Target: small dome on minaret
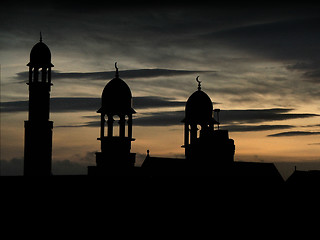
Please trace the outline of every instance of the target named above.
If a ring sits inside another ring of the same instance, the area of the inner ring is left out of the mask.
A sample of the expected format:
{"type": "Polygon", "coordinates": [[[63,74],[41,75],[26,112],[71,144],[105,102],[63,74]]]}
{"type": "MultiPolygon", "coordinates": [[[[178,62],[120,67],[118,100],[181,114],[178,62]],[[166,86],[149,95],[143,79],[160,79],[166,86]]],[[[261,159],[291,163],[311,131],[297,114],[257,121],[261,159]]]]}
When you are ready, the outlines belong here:
{"type": "Polygon", "coordinates": [[[129,87],[123,80],[119,78],[119,74],[117,66],[117,63],[115,63],[116,72],[115,77],[109,82],[108,82],[103,91],[102,96],[102,105],[99,111],[97,112],[101,112],[107,114],[117,114],[121,113],[126,114],[131,114],[136,112],[132,109],[132,96],[131,91],[129,87]]]}
{"type": "Polygon", "coordinates": [[[35,44],[30,53],[30,61],[27,65],[27,66],[46,67],[53,67],[53,65],[51,62],[51,53],[49,48],[44,42],[43,44],[42,38],[41,31],[40,34],[40,39],[38,43],[36,44],[35,44]]]}
{"type": "Polygon", "coordinates": [[[186,115],[186,119],[190,122],[210,122],[212,118],[213,106],[212,102],[210,98],[206,93],[201,90],[201,86],[200,82],[197,77],[198,86],[198,90],[193,93],[188,99],[186,105],[185,111],[186,115]]]}

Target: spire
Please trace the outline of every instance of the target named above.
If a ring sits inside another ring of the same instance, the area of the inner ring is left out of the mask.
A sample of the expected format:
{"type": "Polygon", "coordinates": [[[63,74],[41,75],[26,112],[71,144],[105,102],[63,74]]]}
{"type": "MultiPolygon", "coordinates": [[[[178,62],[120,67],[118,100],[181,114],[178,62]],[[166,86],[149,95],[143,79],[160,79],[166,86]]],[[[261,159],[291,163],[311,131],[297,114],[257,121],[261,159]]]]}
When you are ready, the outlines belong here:
{"type": "Polygon", "coordinates": [[[117,64],[117,62],[115,62],[116,73],[115,76],[117,78],[119,78],[119,74],[117,64]]]}
{"type": "Polygon", "coordinates": [[[42,34],[40,30],[40,42],[42,42],[42,34]]]}
{"type": "Polygon", "coordinates": [[[198,91],[202,90],[201,89],[201,81],[198,80],[199,76],[198,77],[197,75],[196,80],[198,83],[198,91]]]}

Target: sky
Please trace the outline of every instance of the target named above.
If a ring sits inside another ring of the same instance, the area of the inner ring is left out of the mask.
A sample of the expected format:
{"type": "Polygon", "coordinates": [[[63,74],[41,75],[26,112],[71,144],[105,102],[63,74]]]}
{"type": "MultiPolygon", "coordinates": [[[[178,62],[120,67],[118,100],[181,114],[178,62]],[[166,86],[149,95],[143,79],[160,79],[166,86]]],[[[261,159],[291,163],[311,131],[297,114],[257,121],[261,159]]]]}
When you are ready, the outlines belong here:
{"type": "Polygon", "coordinates": [[[220,115],[221,129],[229,129],[229,137],[235,140],[235,161],[273,162],[284,177],[292,173],[294,166],[303,170],[320,169],[320,7],[315,4],[276,5],[236,5],[228,6],[203,3],[183,4],[178,3],[148,4],[141,2],[135,6],[122,3],[100,3],[47,1],[43,3],[3,2],[0,11],[1,116],[1,175],[21,175],[23,167],[24,135],[24,122],[28,117],[27,65],[31,49],[39,40],[39,32],[42,32],[43,41],[51,50],[53,69],[52,79],[50,120],[54,121],[53,138],[53,174],[86,174],[88,166],[95,166],[95,152],[99,151],[99,114],[95,112],[100,108],[102,89],[115,75],[114,63],[117,62],[120,76],[130,87],[133,97],[133,106],[136,111],[133,122],[133,136],[136,140],[132,144],[132,151],[137,153],[137,165],[141,164],[149,149],[152,156],[175,157],[184,157],[183,142],[183,123],[185,103],[190,95],[197,90],[196,76],[201,80],[202,90],[210,96],[214,108],[221,109],[220,115]]]}

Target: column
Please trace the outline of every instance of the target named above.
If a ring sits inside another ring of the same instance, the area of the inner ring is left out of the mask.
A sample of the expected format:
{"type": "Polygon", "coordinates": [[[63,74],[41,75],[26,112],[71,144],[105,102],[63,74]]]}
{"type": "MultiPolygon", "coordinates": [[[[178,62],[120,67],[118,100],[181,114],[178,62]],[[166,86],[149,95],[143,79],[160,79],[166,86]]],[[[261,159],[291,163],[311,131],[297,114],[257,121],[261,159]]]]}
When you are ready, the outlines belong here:
{"type": "Polygon", "coordinates": [[[119,136],[123,138],[125,137],[125,121],[126,123],[125,119],[125,115],[121,115],[120,117],[119,124],[119,136]]]}
{"type": "Polygon", "coordinates": [[[51,84],[51,67],[49,67],[48,70],[48,83],[51,84]]]}
{"type": "Polygon", "coordinates": [[[185,129],[184,136],[184,144],[186,148],[189,144],[189,124],[188,126],[187,122],[185,122],[185,127],[184,131],[185,129]]]}
{"type": "Polygon", "coordinates": [[[29,67],[29,85],[32,81],[32,67],[29,67]]]}
{"type": "Polygon", "coordinates": [[[113,135],[113,124],[114,120],[112,116],[113,115],[108,115],[108,121],[107,119],[108,129],[108,137],[112,137],[113,135]]]}
{"type": "Polygon", "coordinates": [[[104,136],[104,132],[105,124],[104,114],[102,113],[101,113],[101,124],[100,128],[101,126],[100,131],[100,138],[101,140],[104,136]]]}
{"type": "Polygon", "coordinates": [[[195,143],[197,138],[197,124],[191,124],[191,144],[195,143]]]}
{"type": "Polygon", "coordinates": [[[47,72],[46,68],[42,68],[42,82],[46,82],[46,78],[47,72]]]}
{"type": "Polygon", "coordinates": [[[38,80],[39,70],[38,72],[39,69],[35,67],[34,70],[34,82],[38,82],[38,80]]]}
{"type": "Polygon", "coordinates": [[[129,117],[128,122],[128,138],[131,139],[132,139],[132,114],[131,114],[127,117],[129,117]]]}

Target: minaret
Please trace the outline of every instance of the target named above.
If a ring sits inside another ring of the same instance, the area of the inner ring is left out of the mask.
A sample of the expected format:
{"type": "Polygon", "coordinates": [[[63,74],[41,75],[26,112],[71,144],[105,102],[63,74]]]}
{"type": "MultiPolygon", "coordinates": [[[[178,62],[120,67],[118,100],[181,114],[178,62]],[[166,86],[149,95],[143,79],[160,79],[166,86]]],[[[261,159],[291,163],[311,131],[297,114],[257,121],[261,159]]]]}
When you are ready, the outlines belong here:
{"type": "Polygon", "coordinates": [[[214,119],[213,114],[213,105],[211,99],[205,92],[201,90],[201,83],[197,76],[196,80],[198,83],[198,89],[187,100],[185,111],[185,117],[183,121],[185,126],[184,137],[184,146],[186,159],[193,164],[204,168],[212,166],[223,165],[232,163],[234,159],[234,151],[235,149],[233,140],[229,138],[227,130],[213,129],[216,123],[219,127],[219,122],[214,119]]]}
{"type": "Polygon", "coordinates": [[[40,32],[40,41],[36,44],[35,44],[30,53],[30,61],[27,65],[29,68],[29,80],[27,84],[29,87],[29,110],[28,121],[25,121],[25,138],[24,161],[24,176],[47,176],[51,175],[52,149],[52,134],[53,122],[49,121],[50,101],[50,92],[52,84],[51,81],[51,69],[53,65],[51,62],[51,52],[47,45],[42,42],[42,36],[40,32]]]}
{"type": "Polygon", "coordinates": [[[136,140],[132,138],[132,114],[136,113],[132,106],[132,96],[131,91],[127,84],[123,80],[119,78],[119,72],[117,67],[117,63],[115,63],[116,72],[114,77],[105,87],[102,94],[102,106],[97,112],[101,115],[100,138],[97,139],[101,141],[101,152],[96,152],[96,167],[89,167],[88,172],[89,175],[102,175],[117,174],[134,167],[135,159],[135,153],[131,153],[131,142],[136,140]],[[114,118],[119,119],[116,122],[114,118]],[[114,131],[118,128],[118,132],[114,131]],[[108,130],[105,132],[105,127],[108,130]]]}

